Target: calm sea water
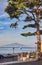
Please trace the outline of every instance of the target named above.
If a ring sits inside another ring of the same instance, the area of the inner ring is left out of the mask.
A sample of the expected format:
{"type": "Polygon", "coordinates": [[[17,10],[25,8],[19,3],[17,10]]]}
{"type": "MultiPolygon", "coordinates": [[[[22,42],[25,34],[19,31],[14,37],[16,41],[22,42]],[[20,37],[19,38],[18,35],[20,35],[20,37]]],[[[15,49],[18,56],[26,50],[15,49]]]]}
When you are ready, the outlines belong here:
{"type": "Polygon", "coordinates": [[[35,49],[37,48],[32,47],[22,48],[8,48],[4,47],[6,48],[0,47],[0,54],[7,54],[20,52],[29,52],[37,50],[35,49]]]}
{"type": "Polygon", "coordinates": [[[5,45],[2,47],[0,47],[0,54],[8,54],[13,53],[24,52],[28,52],[35,51],[37,49],[35,47],[31,47],[18,43],[10,43],[12,44],[5,45]],[[15,47],[15,48],[14,49],[14,47],[15,47]]]}

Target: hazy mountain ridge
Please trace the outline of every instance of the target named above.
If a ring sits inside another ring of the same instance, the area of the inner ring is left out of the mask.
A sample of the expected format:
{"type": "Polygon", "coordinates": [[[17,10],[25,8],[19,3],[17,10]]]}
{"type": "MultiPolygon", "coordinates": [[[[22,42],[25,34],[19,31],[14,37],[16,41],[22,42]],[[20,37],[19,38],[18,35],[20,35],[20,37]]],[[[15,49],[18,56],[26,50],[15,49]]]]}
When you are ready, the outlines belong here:
{"type": "Polygon", "coordinates": [[[8,44],[0,47],[0,54],[6,54],[10,53],[8,54],[13,53],[13,47],[14,49],[14,53],[26,52],[30,52],[35,50],[35,47],[32,47],[28,46],[18,43],[10,43],[12,44],[8,44]],[[17,47],[18,47],[18,48],[17,49],[17,47]]]}
{"type": "Polygon", "coordinates": [[[15,43],[10,43],[12,44],[8,44],[0,47],[24,47],[33,48],[35,47],[24,45],[25,44],[15,43]]]}

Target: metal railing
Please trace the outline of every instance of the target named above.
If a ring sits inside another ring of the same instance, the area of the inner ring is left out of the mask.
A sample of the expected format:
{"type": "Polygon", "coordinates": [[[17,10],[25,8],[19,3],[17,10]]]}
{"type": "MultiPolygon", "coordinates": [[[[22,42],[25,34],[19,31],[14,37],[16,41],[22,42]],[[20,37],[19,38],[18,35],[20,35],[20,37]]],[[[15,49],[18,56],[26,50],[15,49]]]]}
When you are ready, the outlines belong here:
{"type": "Polygon", "coordinates": [[[37,50],[36,49],[35,47],[0,47],[0,54],[5,53],[5,54],[8,53],[15,53],[15,51],[18,52],[28,52],[32,50],[33,51],[37,50]]]}

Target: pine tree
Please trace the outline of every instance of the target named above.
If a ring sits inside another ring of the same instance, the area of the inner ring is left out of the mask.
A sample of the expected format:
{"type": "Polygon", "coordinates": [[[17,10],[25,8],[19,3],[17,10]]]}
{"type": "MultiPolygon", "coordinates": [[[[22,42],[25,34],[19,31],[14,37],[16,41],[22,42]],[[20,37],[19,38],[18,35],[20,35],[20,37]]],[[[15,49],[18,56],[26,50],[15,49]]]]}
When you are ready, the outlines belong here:
{"type": "MultiPolygon", "coordinates": [[[[18,19],[19,22],[20,20],[19,18],[21,14],[26,14],[27,15],[24,21],[25,22],[27,22],[27,25],[25,25],[24,24],[23,29],[29,28],[27,27],[36,28],[36,32],[32,33],[31,32],[23,33],[20,35],[27,37],[28,36],[32,36],[37,35],[37,50],[38,54],[37,55],[39,60],[39,54],[41,51],[41,40],[40,35],[42,34],[42,30],[40,30],[40,24],[39,23],[42,18],[42,7],[41,9],[42,5],[42,1],[40,0],[8,0],[8,5],[5,9],[5,13],[6,11],[9,15],[11,19],[14,18],[18,19]],[[28,22],[31,22],[34,21],[34,24],[28,24],[28,22]],[[32,16],[29,14],[30,12],[32,15],[32,16]]],[[[18,24],[17,20],[16,22],[11,24],[10,27],[15,27],[16,28],[18,24]]],[[[21,21],[22,21],[23,20],[21,20],[21,21]]]]}

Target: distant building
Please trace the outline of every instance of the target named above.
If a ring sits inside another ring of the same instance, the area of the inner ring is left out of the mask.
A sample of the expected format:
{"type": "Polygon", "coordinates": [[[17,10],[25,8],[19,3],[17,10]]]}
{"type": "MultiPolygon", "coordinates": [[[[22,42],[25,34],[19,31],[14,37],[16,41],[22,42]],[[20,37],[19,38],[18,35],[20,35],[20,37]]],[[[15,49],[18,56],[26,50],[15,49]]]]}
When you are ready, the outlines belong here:
{"type": "Polygon", "coordinates": [[[42,51],[42,42],[41,44],[41,53],[42,51]]]}

